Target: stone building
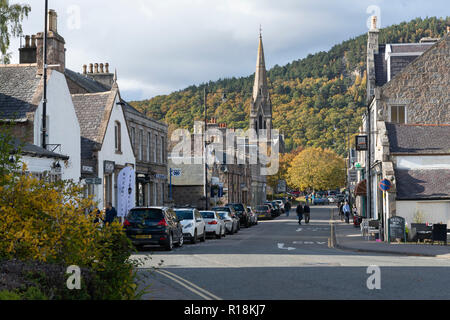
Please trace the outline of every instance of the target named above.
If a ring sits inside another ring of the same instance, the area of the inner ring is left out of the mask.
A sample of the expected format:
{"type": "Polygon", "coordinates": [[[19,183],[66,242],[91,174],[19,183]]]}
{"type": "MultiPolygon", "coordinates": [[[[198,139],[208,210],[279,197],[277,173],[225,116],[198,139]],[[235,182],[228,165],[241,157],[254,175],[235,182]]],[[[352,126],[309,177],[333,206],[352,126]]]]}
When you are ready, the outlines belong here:
{"type": "Polygon", "coordinates": [[[81,159],[80,128],[68,86],[64,76],[65,61],[64,52],[64,40],[58,33],[56,26],[56,13],[50,9],[49,16],[50,23],[48,27],[48,64],[52,66],[47,70],[47,97],[46,110],[45,139],[43,139],[44,124],[43,117],[44,112],[43,93],[44,89],[43,64],[43,58],[38,56],[43,52],[42,32],[36,36],[27,36],[23,47],[19,49],[20,55],[19,65],[0,65],[0,121],[6,121],[14,124],[12,128],[15,137],[26,143],[44,148],[51,152],[64,156],[64,160],[59,163],[62,167],[61,176],[62,180],[72,180],[79,183],[81,174],[81,159]]]}
{"type": "MultiPolygon", "coordinates": [[[[415,212],[425,210],[428,217],[428,222],[450,222],[450,204],[449,186],[447,182],[450,178],[450,165],[448,144],[441,137],[448,137],[450,126],[450,39],[449,32],[441,39],[424,39],[420,43],[406,44],[378,44],[378,32],[375,19],[368,36],[368,91],[368,111],[364,117],[361,134],[370,135],[369,152],[359,152],[358,159],[365,169],[360,172],[360,182],[356,189],[359,211],[368,217],[380,220],[383,226],[387,226],[387,220],[393,216],[403,216],[409,223],[413,222],[415,212]],[[394,187],[385,194],[378,188],[379,181],[388,178],[394,187]],[[436,176],[445,177],[443,181],[436,176]]],[[[384,228],[384,238],[387,239],[387,228],[384,228]]]]}

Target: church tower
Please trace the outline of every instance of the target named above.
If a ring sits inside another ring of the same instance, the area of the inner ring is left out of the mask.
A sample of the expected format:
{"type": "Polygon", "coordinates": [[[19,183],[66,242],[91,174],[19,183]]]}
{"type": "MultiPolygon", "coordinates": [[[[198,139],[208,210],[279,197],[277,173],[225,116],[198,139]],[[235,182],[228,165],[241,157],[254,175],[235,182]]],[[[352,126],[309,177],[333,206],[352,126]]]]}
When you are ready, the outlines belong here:
{"type": "Polygon", "coordinates": [[[260,130],[268,129],[268,137],[270,140],[270,130],[273,128],[272,123],[272,106],[269,93],[267,76],[262,37],[260,32],[259,40],[259,44],[257,61],[255,79],[252,99],[250,111],[250,128],[255,130],[258,134],[260,130]]]}

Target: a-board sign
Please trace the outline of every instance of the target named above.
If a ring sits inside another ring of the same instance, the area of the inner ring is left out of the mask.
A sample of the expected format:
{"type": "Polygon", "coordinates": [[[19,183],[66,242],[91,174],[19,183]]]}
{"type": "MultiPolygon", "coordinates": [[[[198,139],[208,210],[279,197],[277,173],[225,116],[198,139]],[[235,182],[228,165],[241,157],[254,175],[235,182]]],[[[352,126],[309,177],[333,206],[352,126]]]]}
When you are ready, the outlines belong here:
{"type": "Polygon", "coordinates": [[[389,230],[389,240],[391,241],[397,239],[403,239],[406,241],[405,219],[403,217],[395,216],[397,217],[393,217],[388,220],[389,230]]]}

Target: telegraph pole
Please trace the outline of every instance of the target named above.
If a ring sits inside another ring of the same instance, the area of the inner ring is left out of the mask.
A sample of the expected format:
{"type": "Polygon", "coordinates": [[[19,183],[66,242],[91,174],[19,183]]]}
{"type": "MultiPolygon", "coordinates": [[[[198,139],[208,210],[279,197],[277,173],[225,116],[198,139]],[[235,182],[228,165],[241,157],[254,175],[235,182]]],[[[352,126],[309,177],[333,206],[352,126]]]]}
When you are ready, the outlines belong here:
{"type": "Polygon", "coordinates": [[[48,18],[48,0],[45,0],[45,21],[44,26],[45,26],[44,30],[43,49],[43,56],[44,54],[43,61],[43,103],[42,126],[42,148],[46,149],[47,147],[46,139],[47,133],[47,124],[46,119],[47,115],[47,40],[48,18]]]}
{"type": "Polygon", "coordinates": [[[204,122],[205,120],[204,135],[204,186],[205,206],[205,210],[208,210],[209,206],[208,205],[208,175],[207,154],[207,127],[208,123],[207,112],[207,90],[205,85],[204,92],[204,109],[205,117],[204,122]]]}

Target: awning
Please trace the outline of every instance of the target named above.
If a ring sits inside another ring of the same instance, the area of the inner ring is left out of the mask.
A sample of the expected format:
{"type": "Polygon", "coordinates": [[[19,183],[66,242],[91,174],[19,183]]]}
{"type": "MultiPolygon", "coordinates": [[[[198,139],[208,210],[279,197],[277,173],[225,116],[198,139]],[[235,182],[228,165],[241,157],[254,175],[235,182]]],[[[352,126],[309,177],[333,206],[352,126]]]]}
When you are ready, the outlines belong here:
{"type": "Polygon", "coordinates": [[[367,181],[366,179],[361,181],[356,185],[355,192],[355,196],[366,196],[367,194],[367,181]]]}

